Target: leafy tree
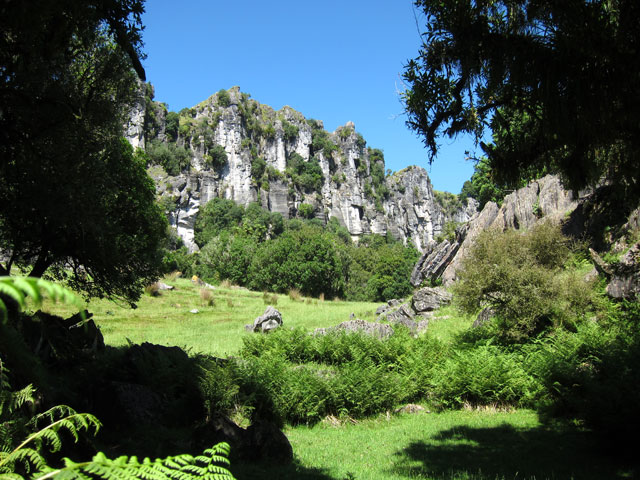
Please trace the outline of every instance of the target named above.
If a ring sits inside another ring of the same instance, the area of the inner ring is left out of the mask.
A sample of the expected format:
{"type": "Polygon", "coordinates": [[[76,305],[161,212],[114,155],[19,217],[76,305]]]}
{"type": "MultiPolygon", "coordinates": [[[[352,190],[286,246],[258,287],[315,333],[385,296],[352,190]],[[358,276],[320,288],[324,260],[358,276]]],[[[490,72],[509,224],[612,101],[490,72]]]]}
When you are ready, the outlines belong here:
{"type": "Polygon", "coordinates": [[[218,198],[214,198],[203,206],[199,211],[195,221],[194,230],[194,240],[199,247],[203,247],[207,243],[214,237],[218,235],[224,230],[239,226],[244,216],[244,208],[236,204],[233,200],[218,198]]]}
{"type": "Polygon", "coordinates": [[[250,269],[251,287],[258,290],[266,290],[280,292],[285,292],[292,288],[296,288],[306,295],[317,296],[322,293],[329,296],[341,296],[344,288],[344,276],[341,261],[332,236],[321,229],[307,224],[296,230],[288,230],[274,240],[262,244],[256,253],[250,269]]]}
{"type": "Polygon", "coordinates": [[[598,181],[605,174],[632,192],[638,190],[640,139],[640,77],[636,59],[640,32],[637,26],[640,15],[640,4],[634,0],[554,0],[530,1],[526,0],[466,1],[416,0],[415,5],[425,13],[424,42],[417,57],[405,66],[404,80],[409,84],[404,96],[409,126],[423,136],[432,162],[438,150],[437,138],[442,134],[452,137],[460,133],[471,133],[479,140],[489,124],[494,135],[494,145],[482,145],[492,169],[505,183],[516,183],[526,176],[546,170],[561,173],[570,188],[576,189],[598,181]]]}
{"type": "Polygon", "coordinates": [[[0,38],[0,91],[2,110],[0,117],[0,248],[9,255],[0,273],[9,274],[13,265],[29,270],[31,276],[41,276],[46,273],[56,278],[68,278],[72,286],[95,296],[121,297],[131,302],[139,298],[143,285],[155,279],[159,268],[158,247],[165,230],[165,221],[155,202],[155,190],[142,162],[134,158],[132,148],[122,137],[125,118],[139,88],[134,69],[142,79],[145,75],[139,60],[142,2],[138,0],[126,1],[102,0],[49,2],[42,0],[27,2],[9,0],[0,6],[0,24],[3,34],[0,38]]]}

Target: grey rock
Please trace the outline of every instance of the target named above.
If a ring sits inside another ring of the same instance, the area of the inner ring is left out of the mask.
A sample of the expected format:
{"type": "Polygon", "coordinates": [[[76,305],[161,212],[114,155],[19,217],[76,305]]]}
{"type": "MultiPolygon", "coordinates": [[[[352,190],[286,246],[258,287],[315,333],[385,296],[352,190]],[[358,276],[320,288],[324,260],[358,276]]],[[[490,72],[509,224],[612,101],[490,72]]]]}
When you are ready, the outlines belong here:
{"type": "Polygon", "coordinates": [[[393,335],[394,331],[391,325],[378,323],[369,322],[359,319],[355,319],[344,322],[334,327],[320,328],[313,331],[314,335],[324,335],[328,333],[339,331],[354,332],[362,333],[382,339],[387,338],[393,335]]]}
{"type": "Polygon", "coordinates": [[[415,404],[408,404],[404,406],[396,409],[394,411],[395,414],[404,413],[414,414],[425,411],[427,410],[423,407],[419,405],[415,404]]]}
{"type": "Polygon", "coordinates": [[[439,287],[431,288],[433,287],[425,287],[413,293],[412,304],[413,310],[419,313],[424,312],[432,311],[436,310],[442,306],[450,303],[452,299],[452,294],[448,292],[443,288],[439,287]]]}
{"type": "Polygon", "coordinates": [[[255,319],[252,328],[252,332],[259,332],[266,333],[270,331],[274,330],[280,327],[283,323],[282,316],[280,312],[276,309],[273,306],[269,305],[263,314],[255,319]]]}
{"type": "Polygon", "coordinates": [[[157,282],[158,289],[162,291],[167,291],[174,290],[175,287],[162,282],[157,282]]]}
{"type": "Polygon", "coordinates": [[[613,274],[609,283],[606,288],[607,294],[614,298],[620,299],[635,300],[640,298],[640,243],[635,243],[623,256],[618,264],[612,266],[613,274]]]}
{"type": "Polygon", "coordinates": [[[198,314],[199,312],[199,310],[197,309],[194,309],[190,310],[190,313],[194,314],[198,314]]]}

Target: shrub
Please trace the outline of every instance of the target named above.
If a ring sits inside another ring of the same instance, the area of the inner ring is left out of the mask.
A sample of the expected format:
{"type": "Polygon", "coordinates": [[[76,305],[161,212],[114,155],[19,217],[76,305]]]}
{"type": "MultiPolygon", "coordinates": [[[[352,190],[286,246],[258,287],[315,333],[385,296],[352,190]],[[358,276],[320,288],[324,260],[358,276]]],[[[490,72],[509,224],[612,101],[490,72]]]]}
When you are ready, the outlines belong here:
{"type": "Polygon", "coordinates": [[[608,448],[619,449],[632,449],[625,439],[633,438],[640,427],[640,413],[637,406],[640,402],[640,393],[637,386],[640,382],[640,334],[636,325],[640,317],[640,308],[637,303],[627,303],[620,306],[615,306],[608,319],[597,322],[586,322],[578,326],[577,333],[561,331],[543,342],[536,355],[530,355],[529,368],[544,386],[546,394],[539,402],[539,407],[548,413],[580,419],[599,436],[608,448]]]}
{"type": "Polygon", "coordinates": [[[312,205],[305,203],[301,203],[298,209],[298,212],[301,217],[306,219],[310,219],[314,217],[314,209],[312,205]]]}
{"type": "Polygon", "coordinates": [[[209,150],[208,156],[205,160],[206,165],[210,168],[215,170],[219,170],[228,164],[228,160],[227,153],[222,145],[213,145],[209,150]]]}
{"type": "Polygon", "coordinates": [[[465,313],[474,314],[481,308],[488,306],[494,310],[502,339],[509,342],[522,342],[550,328],[562,325],[572,325],[584,319],[592,310],[597,308],[595,294],[585,280],[575,275],[563,273],[563,263],[567,260],[569,253],[568,243],[558,227],[543,223],[524,233],[512,230],[501,232],[490,230],[481,233],[458,274],[459,281],[454,287],[454,301],[465,313]]]}
{"type": "Polygon", "coordinates": [[[231,101],[229,93],[226,90],[222,89],[217,92],[217,101],[218,105],[219,105],[226,108],[230,105],[231,101]]]}

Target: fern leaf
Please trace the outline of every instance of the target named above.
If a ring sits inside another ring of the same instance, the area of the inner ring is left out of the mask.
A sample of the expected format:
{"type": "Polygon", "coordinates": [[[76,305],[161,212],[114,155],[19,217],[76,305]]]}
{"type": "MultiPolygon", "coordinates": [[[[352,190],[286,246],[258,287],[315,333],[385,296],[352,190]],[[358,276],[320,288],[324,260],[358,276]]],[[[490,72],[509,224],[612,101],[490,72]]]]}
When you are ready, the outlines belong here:
{"type": "MultiPolygon", "coordinates": [[[[0,293],[14,300],[22,311],[26,308],[26,298],[31,297],[37,305],[41,305],[43,298],[43,292],[54,302],[61,302],[78,307],[84,320],[84,302],[78,297],[66,288],[55,283],[46,280],[26,277],[22,277],[0,276],[0,293]]],[[[3,322],[7,320],[7,307],[0,298],[0,310],[3,322]]]]}

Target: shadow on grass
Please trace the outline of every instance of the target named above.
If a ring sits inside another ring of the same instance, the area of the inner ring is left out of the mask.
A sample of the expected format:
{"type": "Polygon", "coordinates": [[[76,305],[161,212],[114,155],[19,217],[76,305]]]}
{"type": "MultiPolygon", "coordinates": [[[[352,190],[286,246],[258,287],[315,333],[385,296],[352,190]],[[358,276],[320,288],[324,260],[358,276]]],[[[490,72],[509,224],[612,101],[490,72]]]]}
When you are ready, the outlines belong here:
{"type": "Polygon", "coordinates": [[[638,463],[622,462],[602,453],[588,433],[569,426],[548,426],[521,429],[505,424],[494,428],[476,428],[464,426],[444,430],[433,436],[424,440],[410,443],[395,454],[397,459],[391,473],[412,478],[488,480],[503,479],[616,479],[635,478],[639,474],[638,463]]]}
{"type": "Polygon", "coordinates": [[[269,479],[278,480],[339,480],[329,475],[323,469],[302,467],[296,459],[290,465],[282,466],[263,464],[232,464],[230,469],[234,476],[238,480],[265,480],[269,479]]]}

